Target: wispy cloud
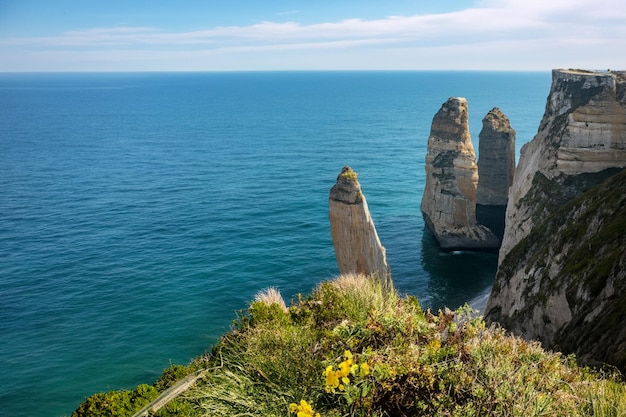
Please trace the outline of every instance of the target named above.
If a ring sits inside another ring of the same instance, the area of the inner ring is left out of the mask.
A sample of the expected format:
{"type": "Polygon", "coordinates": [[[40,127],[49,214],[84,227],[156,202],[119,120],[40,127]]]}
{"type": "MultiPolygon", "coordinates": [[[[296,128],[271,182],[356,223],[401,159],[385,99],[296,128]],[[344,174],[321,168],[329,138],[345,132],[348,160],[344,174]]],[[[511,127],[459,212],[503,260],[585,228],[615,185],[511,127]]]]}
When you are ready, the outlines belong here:
{"type": "MultiPolygon", "coordinates": [[[[405,16],[389,16],[378,19],[349,19],[333,22],[302,24],[294,20],[287,22],[264,21],[253,25],[216,27],[194,31],[172,32],[150,27],[95,28],[69,31],[55,36],[0,39],[0,58],[3,49],[11,49],[14,55],[19,56],[16,50],[21,49],[33,54],[38,50],[50,55],[56,50],[67,52],[80,51],[124,50],[189,52],[198,56],[233,53],[269,52],[338,49],[349,51],[370,46],[378,48],[371,53],[382,53],[383,48],[399,50],[442,50],[449,51],[469,45],[480,50],[496,42],[499,46],[506,43],[528,54],[538,47],[537,53],[547,54],[550,47],[597,45],[626,45],[626,10],[621,4],[623,0],[523,0],[486,0],[476,7],[448,13],[405,16]]],[[[276,13],[280,15],[297,14],[296,10],[276,13]]],[[[506,47],[500,47],[498,53],[507,54],[506,47]]],[[[515,56],[515,50],[508,50],[508,56],[515,56]]]]}
{"type": "Polygon", "coordinates": [[[56,36],[6,39],[0,41],[5,45],[38,46],[52,47],[125,45],[129,46],[148,45],[196,45],[200,44],[222,46],[226,43],[237,43],[244,45],[283,43],[290,44],[301,42],[310,43],[376,39],[383,41],[430,41],[438,39],[450,44],[469,38],[486,38],[502,36],[520,36],[524,37],[557,36],[576,38],[580,31],[590,29],[601,34],[607,30],[600,20],[626,22],[626,15],[614,0],[576,0],[543,2],[524,0],[508,0],[479,8],[472,8],[450,13],[408,16],[391,16],[374,20],[348,19],[336,22],[327,22],[305,25],[293,21],[280,23],[268,21],[246,26],[215,27],[210,29],[184,32],[167,32],[157,28],[135,27],[99,28],[69,31],[56,36]],[[577,24],[576,29],[563,34],[562,29],[573,21],[577,24]],[[614,5],[616,9],[598,7],[598,1],[614,5]]]}

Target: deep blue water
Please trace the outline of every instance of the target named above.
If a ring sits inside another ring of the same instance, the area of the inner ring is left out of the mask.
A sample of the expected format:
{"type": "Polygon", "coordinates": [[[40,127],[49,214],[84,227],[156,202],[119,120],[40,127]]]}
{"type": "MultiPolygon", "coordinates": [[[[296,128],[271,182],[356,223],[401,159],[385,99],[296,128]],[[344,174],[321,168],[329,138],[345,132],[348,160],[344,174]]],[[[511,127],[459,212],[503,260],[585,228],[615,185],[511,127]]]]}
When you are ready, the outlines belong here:
{"type": "Polygon", "coordinates": [[[141,382],[151,383],[171,363],[185,363],[208,349],[261,288],[278,287],[287,301],[337,274],[328,221],[328,193],[343,165],[351,165],[357,172],[388,258],[398,290],[416,295],[425,307],[455,306],[484,297],[493,281],[496,254],[442,253],[424,227],[419,208],[424,182],[424,160],[431,119],[448,96],[465,96],[469,102],[471,131],[476,151],[482,117],[494,106],[502,108],[516,130],[518,148],[536,134],[550,83],[550,73],[430,72],[255,72],[247,73],[0,74],[0,382],[0,414],[8,416],[68,416],[86,396],[98,391],[132,387],[141,382]]]}

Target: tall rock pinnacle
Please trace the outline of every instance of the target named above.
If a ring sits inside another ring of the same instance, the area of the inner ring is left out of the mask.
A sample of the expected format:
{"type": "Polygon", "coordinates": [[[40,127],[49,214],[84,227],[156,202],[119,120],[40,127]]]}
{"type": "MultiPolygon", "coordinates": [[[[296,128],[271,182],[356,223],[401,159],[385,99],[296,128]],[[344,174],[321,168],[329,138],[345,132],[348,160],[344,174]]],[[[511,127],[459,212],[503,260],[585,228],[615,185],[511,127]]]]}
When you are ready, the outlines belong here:
{"type": "Polygon", "coordinates": [[[421,205],[421,209],[426,223],[437,239],[443,249],[449,250],[460,249],[480,250],[495,249],[499,247],[499,239],[486,227],[478,224],[476,220],[476,198],[478,178],[478,171],[468,125],[468,107],[466,98],[453,97],[448,99],[434,117],[428,141],[428,152],[426,158],[426,183],[421,205]]]}
{"type": "Polygon", "coordinates": [[[336,184],[330,189],[329,204],[329,212],[332,238],[339,270],[341,274],[353,273],[376,274],[383,280],[389,280],[389,269],[386,258],[386,252],[379,239],[373,222],[369,212],[366,200],[363,194],[355,172],[349,167],[345,165],[337,178],[336,184]]]}
{"type": "Polygon", "coordinates": [[[512,183],[515,169],[515,146],[516,132],[511,127],[509,120],[499,108],[495,107],[485,116],[482,122],[483,126],[479,136],[479,154],[478,169],[479,179],[476,200],[477,204],[484,205],[506,206],[508,199],[508,190],[512,183]]]}

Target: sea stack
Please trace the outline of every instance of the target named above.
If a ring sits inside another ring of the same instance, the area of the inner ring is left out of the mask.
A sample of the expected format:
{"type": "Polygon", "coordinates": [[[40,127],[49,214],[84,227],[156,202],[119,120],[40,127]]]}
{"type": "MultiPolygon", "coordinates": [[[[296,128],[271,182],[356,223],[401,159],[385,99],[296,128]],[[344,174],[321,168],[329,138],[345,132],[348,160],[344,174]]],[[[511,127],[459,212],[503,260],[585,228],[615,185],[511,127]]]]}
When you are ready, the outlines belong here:
{"type": "Polygon", "coordinates": [[[486,227],[478,224],[476,218],[476,198],[478,178],[478,170],[468,125],[468,104],[465,98],[453,97],[448,99],[434,117],[428,141],[428,150],[426,158],[426,182],[421,207],[425,222],[444,250],[493,250],[499,247],[499,239],[486,227]]]}
{"type": "Polygon", "coordinates": [[[345,165],[337,178],[336,184],[330,189],[329,204],[329,213],[332,238],[338,267],[340,274],[359,273],[368,275],[374,274],[387,282],[390,278],[385,249],[381,244],[371,217],[365,197],[362,193],[357,174],[351,167],[345,165]]]}
{"type": "Polygon", "coordinates": [[[479,135],[479,149],[478,172],[479,178],[477,190],[476,203],[480,205],[491,206],[506,206],[508,199],[508,191],[513,181],[515,166],[515,148],[516,132],[511,126],[508,118],[498,107],[494,107],[485,117],[482,122],[483,127],[479,135]]]}

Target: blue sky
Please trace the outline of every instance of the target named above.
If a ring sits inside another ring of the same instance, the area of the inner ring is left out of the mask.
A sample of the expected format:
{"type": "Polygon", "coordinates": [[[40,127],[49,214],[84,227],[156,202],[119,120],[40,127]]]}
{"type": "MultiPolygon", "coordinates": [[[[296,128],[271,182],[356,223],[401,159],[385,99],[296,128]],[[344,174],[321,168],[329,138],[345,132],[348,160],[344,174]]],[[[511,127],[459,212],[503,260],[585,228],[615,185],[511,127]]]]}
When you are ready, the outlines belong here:
{"type": "Polygon", "coordinates": [[[217,1],[181,0],[173,1],[151,0],[0,0],[0,71],[195,71],[262,70],[547,70],[554,68],[626,69],[626,8],[623,0],[477,0],[473,1],[347,0],[245,0],[217,1]]]}

